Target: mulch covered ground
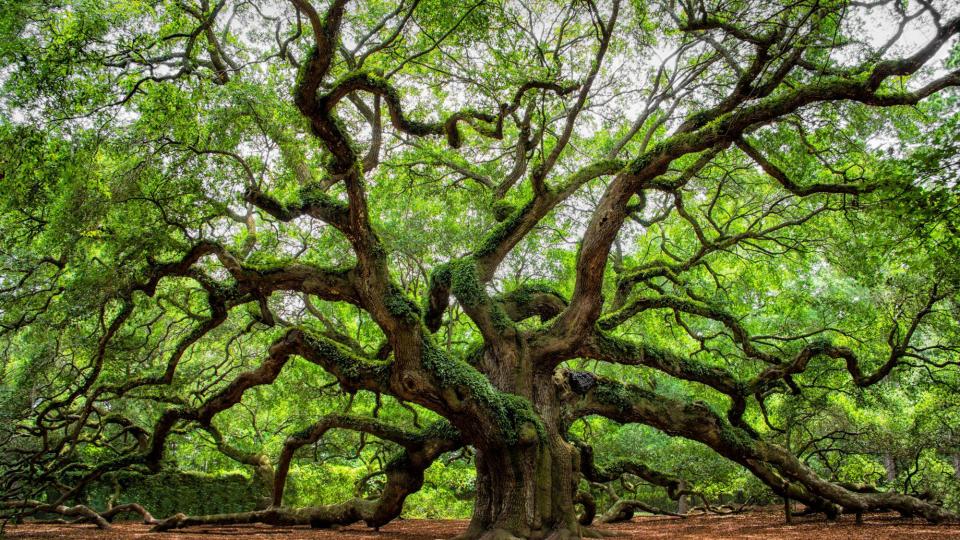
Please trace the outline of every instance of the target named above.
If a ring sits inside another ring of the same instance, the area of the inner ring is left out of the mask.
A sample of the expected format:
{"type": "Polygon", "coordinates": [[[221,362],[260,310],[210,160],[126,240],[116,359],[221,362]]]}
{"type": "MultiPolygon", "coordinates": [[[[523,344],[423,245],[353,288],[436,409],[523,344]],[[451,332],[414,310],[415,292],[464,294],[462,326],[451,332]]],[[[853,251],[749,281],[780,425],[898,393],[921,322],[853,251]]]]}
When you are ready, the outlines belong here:
{"type": "MultiPolygon", "coordinates": [[[[852,516],[844,516],[837,522],[826,521],[822,516],[794,518],[793,525],[785,525],[781,513],[771,509],[727,516],[698,516],[687,518],[639,517],[628,523],[599,526],[605,530],[618,533],[623,538],[705,539],[738,538],[825,540],[868,540],[891,538],[930,540],[946,538],[960,538],[960,524],[944,525],[931,525],[921,520],[904,520],[893,514],[866,514],[863,525],[856,525],[852,516]]],[[[216,528],[195,528],[180,532],[150,533],[148,526],[130,523],[116,524],[111,530],[101,531],[90,525],[27,524],[7,527],[7,538],[28,539],[46,539],[99,540],[137,538],[156,540],[217,540],[224,539],[247,540],[281,539],[300,540],[429,540],[449,538],[463,531],[468,522],[459,520],[399,520],[375,531],[362,526],[353,526],[336,530],[314,530],[298,527],[241,526],[216,528]]]]}

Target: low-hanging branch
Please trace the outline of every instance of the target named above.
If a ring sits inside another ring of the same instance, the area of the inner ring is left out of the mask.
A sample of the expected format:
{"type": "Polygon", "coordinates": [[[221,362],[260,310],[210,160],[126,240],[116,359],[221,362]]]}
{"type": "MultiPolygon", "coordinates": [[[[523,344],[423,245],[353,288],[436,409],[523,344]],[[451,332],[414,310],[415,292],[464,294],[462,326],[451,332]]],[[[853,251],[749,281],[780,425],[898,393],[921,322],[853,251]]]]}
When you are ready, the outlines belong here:
{"type": "Polygon", "coordinates": [[[439,456],[463,446],[456,433],[447,422],[441,421],[418,432],[412,432],[368,418],[333,415],[320,421],[300,435],[294,435],[286,441],[278,466],[275,486],[274,505],[267,509],[241,513],[198,516],[176,515],[156,523],[152,530],[157,532],[196,526],[215,526],[260,523],[276,525],[309,525],[316,528],[327,528],[337,525],[347,525],[361,521],[374,528],[384,525],[401,514],[405,497],[421,488],[424,480],[424,472],[439,456]],[[385,467],[386,482],[379,496],[373,500],[355,498],[341,503],[315,507],[289,508],[280,505],[285,480],[290,461],[297,448],[316,441],[328,430],[333,428],[365,432],[398,443],[404,448],[385,467]]]}
{"type": "Polygon", "coordinates": [[[642,423],[670,434],[701,442],[720,454],[746,467],[781,495],[803,502],[811,507],[828,509],[834,504],[849,512],[860,513],[870,511],[895,510],[907,515],[920,515],[933,523],[958,519],[955,514],[941,507],[911,496],[894,492],[876,493],[856,493],[822,479],[799,459],[778,445],[754,439],[744,431],[728,423],[703,402],[686,403],[657,394],[637,386],[619,383],[608,379],[598,378],[595,385],[575,404],[575,416],[598,415],[618,421],[642,423]]]}
{"type": "Polygon", "coordinates": [[[346,429],[373,435],[381,439],[393,442],[403,447],[409,452],[421,451],[425,446],[433,444],[440,445],[453,444],[457,438],[455,431],[446,422],[442,421],[428,427],[423,431],[414,433],[371,418],[345,415],[329,415],[309,427],[288,437],[284,445],[277,463],[274,483],[273,506],[283,506],[283,494],[290,465],[297,450],[304,446],[316,443],[331,429],[346,429]]]}

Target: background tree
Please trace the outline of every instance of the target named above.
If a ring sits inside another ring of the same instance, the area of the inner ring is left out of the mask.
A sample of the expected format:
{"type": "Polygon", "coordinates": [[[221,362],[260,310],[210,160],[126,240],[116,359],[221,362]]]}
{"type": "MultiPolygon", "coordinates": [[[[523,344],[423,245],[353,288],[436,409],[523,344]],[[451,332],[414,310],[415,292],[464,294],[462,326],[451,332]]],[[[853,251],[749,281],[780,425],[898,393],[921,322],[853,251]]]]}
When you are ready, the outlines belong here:
{"type": "MultiPolygon", "coordinates": [[[[857,419],[860,403],[876,411],[926,406],[954,430],[953,412],[938,413],[957,382],[956,149],[959,15],[953,2],[509,2],[194,2],[7,2],[3,4],[2,249],[0,332],[4,349],[4,406],[2,485],[9,511],[57,511],[100,522],[123,510],[138,511],[159,529],[243,522],[382,525],[397,516],[433,461],[464,446],[475,453],[476,497],[467,539],[589,535],[575,514],[580,486],[632,476],[665,488],[674,499],[690,491],[627,451],[626,461],[593,460],[591,417],[642,425],[698,443],[748,470],[777,494],[829,515],[889,509],[938,521],[956,517],[949,509],[917,496],[915,474],[878,489],[849,482],[847,456],[868,456],[863,429],[909,438],[909,427],[890,429],[886,415],[857,419]],[[270,507],[248,512],[156,520],[139,506],[100,511],[69,505],[91,484],[120,471],[158,472],[174,447],[208,444],[261,477],[270,507]],[[339,504],[294,508],[283,505],[290,464],[332,430],[350,430],[386,442],[380,489],[339,504]],[[330,381],[343,391],[347,412],[332,409],[330,381]]],[[[956,456],[956,437],[916,443],[915,468],[938,452],[956,456]]],[[[887,451],[904,468],[909,452],[894,443],[887,451]]]]}

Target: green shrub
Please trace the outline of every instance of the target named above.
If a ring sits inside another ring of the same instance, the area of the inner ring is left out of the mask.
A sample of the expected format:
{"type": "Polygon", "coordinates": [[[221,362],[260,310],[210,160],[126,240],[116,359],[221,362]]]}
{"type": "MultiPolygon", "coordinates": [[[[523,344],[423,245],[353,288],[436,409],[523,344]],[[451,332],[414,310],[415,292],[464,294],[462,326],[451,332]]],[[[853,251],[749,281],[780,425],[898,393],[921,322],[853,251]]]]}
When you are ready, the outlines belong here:
{"type": "Polygon", "coordinates": [[[191,515],[202,515],[216,513],[229,513],[253,510],[261,504],[266,494],[262,486],[240,473],[209,474],[194,472],[181,472],[170,470],[164,470],[157,474],[148,476],[134,473],[119,473],[97,483],[89,490],[86,503],[97,509],[105,509],[109,498],[117,493],[114,504],[135,502],[141,504],[157,518],[162,518],[181,512],[191,515]]]}

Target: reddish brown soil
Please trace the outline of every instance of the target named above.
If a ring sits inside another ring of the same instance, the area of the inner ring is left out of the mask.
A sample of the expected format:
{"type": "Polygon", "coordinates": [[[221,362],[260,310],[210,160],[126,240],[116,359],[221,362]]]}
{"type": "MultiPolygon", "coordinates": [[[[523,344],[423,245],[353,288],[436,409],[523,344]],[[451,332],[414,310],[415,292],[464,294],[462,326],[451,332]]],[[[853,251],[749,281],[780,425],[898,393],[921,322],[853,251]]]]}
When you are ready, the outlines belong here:
{"type": "MultiPolygon", "coordinates": [[[[894,538],[929,540],[960,537],[960,524],[944,525],[931,525],[921,520],[904,520],[893,514],[866,514],[863,525],[856,525],[852,516],[844,516],[837,522],[826,521],[822,516],[794,518],[794,524],[786,525],[781,514],[770,509],[742,514],[723,516],[697,516],[688,518],[640,517],[628,523],[599,526],[605,531],[617,533],[620,538],[712,539],[746,538],[811,540],[867,540],[894,538]]],[[[303,527],[242,526],[214,528],[196,528],[176,532],[150,533],[148,526],[130,523],[118,524],[106,532],[89,525],[28,524],[7,527],[8,538],[33,539],[108,540],[134,538],[154,540],[220,540],[225,539],[248,540],[329,540],[334,539],[357,540],[432,540],[452,537],[464,530],[468,522],[460,520],[399,520],[376,531],[357,525],[337,530],[313,530],[303,527]]]]}

